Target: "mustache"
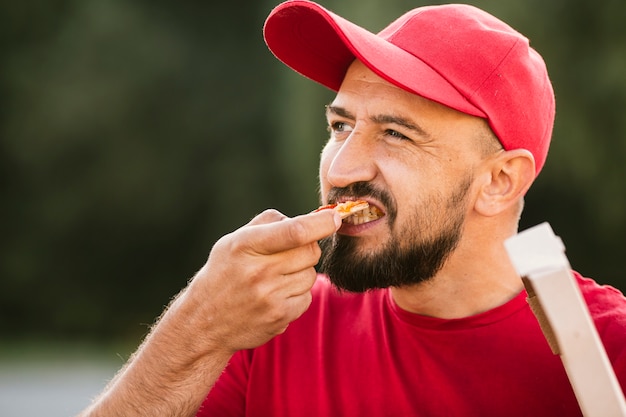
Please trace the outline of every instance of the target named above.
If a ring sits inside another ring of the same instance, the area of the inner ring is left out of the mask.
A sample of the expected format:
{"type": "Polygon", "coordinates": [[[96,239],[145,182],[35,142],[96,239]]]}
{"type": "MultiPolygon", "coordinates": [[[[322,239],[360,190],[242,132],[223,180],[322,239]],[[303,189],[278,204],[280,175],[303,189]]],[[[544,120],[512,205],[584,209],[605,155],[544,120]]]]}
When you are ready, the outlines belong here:
{"type": "Polygon", "coordinates": [[[389,223],[392,224],[397,214],[397,206],[394,198],[386,190],[378,188],[370,183],[368,182],[356,182],[344,187],[334,187],[330,189],[327,196],[328,202],[330,204],[338,203],[343,198],[350,198],[361,199],[370,198],[379,201],[383,206],[382,208],[386,213],[389,223]]]}

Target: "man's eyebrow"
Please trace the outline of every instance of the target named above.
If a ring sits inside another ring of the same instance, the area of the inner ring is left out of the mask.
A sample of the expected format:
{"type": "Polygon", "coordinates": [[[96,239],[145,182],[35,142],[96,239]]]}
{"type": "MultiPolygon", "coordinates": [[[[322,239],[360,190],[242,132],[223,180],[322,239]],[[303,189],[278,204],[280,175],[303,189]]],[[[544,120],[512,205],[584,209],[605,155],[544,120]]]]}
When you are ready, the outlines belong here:
{"type": "Polygon", "coordinates": [[[332,114],[349,119],[354,120],[356,119],[356,117],[348,111],[345,108],[331,105],[326,105],[326,115],[332,114]]]}
{"type": "Polygon", "coordinates": [[[410,120],[406,118],[399,116],[382,114],[382,115],[371,116],[371,120],[375,123],[380,124],[395,124],[403,127],[416,133],[421,136],[425,138],[429,138],[430,136],[424,129],[410,120]]]}
{"type": "MultiPolygon", "coordinates": [[[[372,116],[370,120],[377,124],[395,124],[403,127],[416,133],[422,137],[429,138],[430,136],[425,130],[415,123],[408,119],[400,116],[385,114],[372,116]]],[[[326,112],[327,116],[330,114],[334,114],[341,117],[352,120],[357,118],[345,108],[331,105],[326,105],[326,112]]]]}

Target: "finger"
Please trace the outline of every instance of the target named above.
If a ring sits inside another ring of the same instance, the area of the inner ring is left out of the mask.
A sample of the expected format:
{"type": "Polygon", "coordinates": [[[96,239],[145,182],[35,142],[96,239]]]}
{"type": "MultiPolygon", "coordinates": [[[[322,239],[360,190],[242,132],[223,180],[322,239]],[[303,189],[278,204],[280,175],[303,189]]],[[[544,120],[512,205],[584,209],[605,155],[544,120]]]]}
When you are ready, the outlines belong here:
{"type": "Polygon", "coordinates": [[[293,274],[285,276],[285,279],[289,281],[287,285],[284,286],[285,290],[285,297],[289,298],[293,297],[297,297],[310,292],[317,279],[317,273],[315,268],[311,267],[293,274]]]}
{"type": "Polygon", "coordinates": [[[299,295],[291,297],[286,300],[286,307],[289,311],[289,317],[288,321],[284,327],[278,331],[279,334],[284,332],[287,328],[289,323],[299,318],[310,306],[312,302],[312,295],[310,291],[308,291],[299,295]]]}
{"type": "Polygon", "coordinates": [[[268,280],[260,281],[256,283],[261,298],[268,298],[285,299],[294,296],[300,295],[311,290],[317,278],[317,273],[313,265],[305,268],[288,273],[274,275],[272,279],[268,280]]]}
{"type": "Polygon", "coordinates": [[[285,218],[280,221],[272,223],[255,225],[247,230],[250,239],[248,242],[250,249],[254,252],[260,254],[271,254],[286,251],[295,248],[313,243],[336,232],[341,224],[341,220],[338,214],[333,211],[328,210],[319,212],[303,215],[292,218],[285,218]]]}
{"type": "Polygon", "coordinates": [[[273,323],[272,327],[275,334],[282,333],[290,323],[300,317],[309,307],[312,301],[312,295],[309,287],[309,289],[285,297],[278,294],[275,296],[280,299],[276,304],[272,304],[277,308],[274,310],[267,310],[263,312],[267,314],[268,323],[273,323]]]}
{"type": "Polygon", "coordinates": [[[257,215],[246,225],[252,226],[255,225],[271,223],[280,221],[288,217],[277,210],[273,209],[268,209],[257,215]]]}
{"type": "Polygon", "coordinates": [[[285,251],[276,253],[271,255],[263,255],[271,258],[270,263],[276,267],[272,270],[279,275],[287,275],[299,272],[308,268],[313,268],[319,261],[321,254],[321,250],[317,241],[309,244],[290,249],[285,251]]]}

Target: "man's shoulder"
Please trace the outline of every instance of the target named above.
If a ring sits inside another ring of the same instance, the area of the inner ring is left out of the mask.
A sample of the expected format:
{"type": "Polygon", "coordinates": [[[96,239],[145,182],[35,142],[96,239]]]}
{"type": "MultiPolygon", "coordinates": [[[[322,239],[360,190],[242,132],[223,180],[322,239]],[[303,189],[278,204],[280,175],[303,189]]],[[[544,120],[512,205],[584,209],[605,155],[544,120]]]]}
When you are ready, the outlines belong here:
{"type": "Polygon", "coordinates": [[[622,292],[613,286],[599,283],[595,280],[584,276],[574,270],[573,274],[583,295],[592,315],[598,313],[605,312],[611,310],[621,311],[626,316],[626,298],[622,292]]]}
{"type": "Polygon", "coordinates": [[[590,314],[598,331],[607,344],[609,339],[615,339],[619,340],[619,344],[626,346],[626,298],[621,291],[612,286],[600,284],[596,281],[590,278],[585,277],[574,271],[574,276],[578,283],[590,314]]]}

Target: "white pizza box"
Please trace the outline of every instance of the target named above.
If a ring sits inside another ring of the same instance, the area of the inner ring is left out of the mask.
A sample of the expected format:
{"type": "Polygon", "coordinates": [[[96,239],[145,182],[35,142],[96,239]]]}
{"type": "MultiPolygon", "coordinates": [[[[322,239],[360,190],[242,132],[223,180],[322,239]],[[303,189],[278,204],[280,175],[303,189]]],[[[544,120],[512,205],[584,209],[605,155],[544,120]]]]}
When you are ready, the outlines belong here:
{"type": "Polygon", "coordinates": [[[524,231],[506,241],[505,246],[513,264],[522,278],[528,294],[528,301],[553,352],[560,356],[575,394],[584,416],[589,417],[626,417],[626,401],[582,295],[573,275],[565,251],[565,247],[560,238],[556,236],[547,222],[524,231]]]}

